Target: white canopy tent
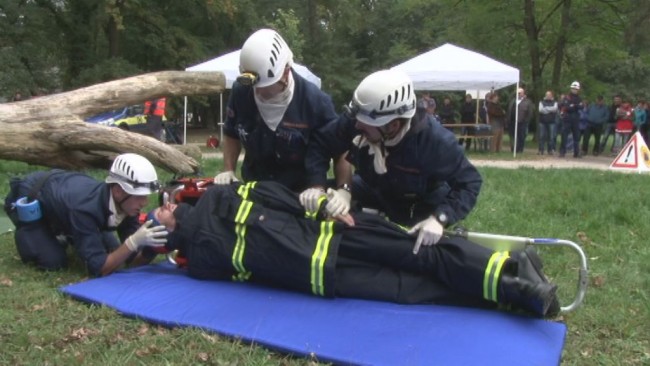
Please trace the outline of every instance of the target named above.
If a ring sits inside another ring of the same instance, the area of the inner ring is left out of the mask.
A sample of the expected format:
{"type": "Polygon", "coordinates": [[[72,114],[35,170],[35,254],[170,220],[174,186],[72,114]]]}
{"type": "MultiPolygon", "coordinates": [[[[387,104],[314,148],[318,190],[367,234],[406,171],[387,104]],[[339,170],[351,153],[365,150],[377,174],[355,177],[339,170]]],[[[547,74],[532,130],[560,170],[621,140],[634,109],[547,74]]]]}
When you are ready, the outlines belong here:
{"type": "MultiPolygon", "coordinates": [[[[447,43],[439,47],[426,52],[391,68],[406,72],[413,81],[415,90],[458,90],[471,91],[484,95],[484,91],[494,90],[515,84],[519,87],[519,70],[511,66],[501,63],[482,54],[447,43]]],[[[516,157],[516,138],[514,149],[516,157]]]]}
{"type": "MultiPolygon", "coordinates": [[[[237,50],[193,66],[186,68],[185,71],[220,71],[224,73],[226,80],[226,88],[231,89],[234,82],[240,74],[239,68],[240,50],[237,50]]],[[[292,68],[300,75],[320,88],[321,86],[321,79],[310,71],[307,67],[294,62],[292,68]]],[[[186,141],[187,111],[187,97],[184,98],[184,137],[183,141],[186,141]]],[[[223,94],[220,94],[220,120],[219,124],[222,131],[223,123],[223,94]]],[[[221,132],[221,141],[223,138],[223,133],[221,132]]]]}

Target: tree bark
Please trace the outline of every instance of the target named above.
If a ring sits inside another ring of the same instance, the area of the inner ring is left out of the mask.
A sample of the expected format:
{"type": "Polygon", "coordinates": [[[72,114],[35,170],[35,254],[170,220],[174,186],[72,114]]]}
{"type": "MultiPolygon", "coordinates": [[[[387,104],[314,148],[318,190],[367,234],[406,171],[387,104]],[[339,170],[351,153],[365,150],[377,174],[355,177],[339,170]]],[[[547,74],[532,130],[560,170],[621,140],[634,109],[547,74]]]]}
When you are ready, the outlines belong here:
{"type": "Polygon", "coordinates": [[[121,107],[140,103],[150,99],[162,97],[222,93],[225,89],[225,76],[220,72],[164,71],[146,74],[95,85],[89,87],[14,103],[0,104],[0,159],[15,160],[33,164],[66,169],[108,168],[116,154],[131,152],[147,157],[153,164],[175,173],[186,174],[197,172],[199,165],[197,161],[169,145],[147,136],[112,127],[103,126],[84,122],[83,118],[121,107]]]}
{"type": "Polygon", "coordinates": [[[526,32],[528,44],[528,48],[531,62],[531,73],[532,85],[526,89],[527,94],[531,100],[538,100],[538,97],[541,91],[542,70],[540,62],[539,33],[535,16],[535,2],[532,0],[526,0],[524,4],[524,28],[526,32]]]}
{"type": "Polygon", "coordinates": [[[570,29],[571,15],[571,0],[564,0],[562,8],[559,35],[556,42],[556,50],[551,83],[552,87],[556,90],[560,90],[559,85],[564,57],[567,41],[567,34],[570,29]]]}

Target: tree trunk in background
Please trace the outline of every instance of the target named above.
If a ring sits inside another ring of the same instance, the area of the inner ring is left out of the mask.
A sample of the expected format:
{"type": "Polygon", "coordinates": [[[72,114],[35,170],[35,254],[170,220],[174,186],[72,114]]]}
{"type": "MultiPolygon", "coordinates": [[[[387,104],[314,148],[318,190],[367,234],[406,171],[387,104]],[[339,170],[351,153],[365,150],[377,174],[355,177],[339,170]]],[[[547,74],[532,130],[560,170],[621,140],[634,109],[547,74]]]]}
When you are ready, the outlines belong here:
{"type": "Polygon", "coordinates": [[[560,88],[560,82],[562,66],[567,42],[567,32],[569,31],[571,18],[570,16],[571,4],[571,0],[564,0],[563,3],[561,15],[561,20],[559,34],[556,44],[556,55],[553,70],[551,84],[554,90],[564,90],[567,88],[560,88]]]}
{"type": "Polygon", "coordinates": [[[528,97],[533,101],[537,101],[542,89],[541,80],[542,82],[542,71],[540,59],[539,38],[539,32],[535,17],[535,4],[534,0],[526,0],[524,6],[524,28],[526,32],[531,65],[531,71],[532,85],[527,86],[526,91],[528,97]]]}
{"type": "Polygon", "coordinates": [[[187,174],[196,172],[199,166],[197,161],[174,148],[153,138],[116,128],[87,123],[82,119],[102,112],[160,97],[215,94],[225,90],[225,75],[220,72],[200,72],[166,71],[146,74],[100,84],[64,93],[56,94],[14,103],[0,104],[0,128],[3,132],[0,136],[0,159],[23,161],[27,163],[67,169],[92,168],[108,168],[115,154],[131,152],[145,156],[154,164],[175,173],[187,174]]]}

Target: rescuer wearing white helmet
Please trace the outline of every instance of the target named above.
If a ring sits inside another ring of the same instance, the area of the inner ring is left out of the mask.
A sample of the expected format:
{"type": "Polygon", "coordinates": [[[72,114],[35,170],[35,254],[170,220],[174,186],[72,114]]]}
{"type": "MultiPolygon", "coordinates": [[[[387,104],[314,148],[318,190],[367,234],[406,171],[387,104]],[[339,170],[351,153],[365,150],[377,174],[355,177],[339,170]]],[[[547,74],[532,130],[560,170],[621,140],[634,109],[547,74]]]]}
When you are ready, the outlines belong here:
{"type": "Polygon", "coordinates": [[[579,122],[580,124],[580,112],[583,108],[583,103],[579,94],[581,87],[580,83],[577,81],[573,81],[570,85],[570,93],[565,96],[559,103],[559,108],[562,112],[562,121],[561,140],[559,154],[560,158],[564,157],[567,151],[566,147],[568,142],[568,135],[571,134],[573,139],[573,158],[581,158],[579,145],[580,135],[579,122]]]}
{"type": "Polygon", "coordinates": [[[127,153],[115,157],[105,182],[100,182],[89,176],[80,173],[61,170],[39,171],[20,179],[12,180],[10,193],[5,200],[5,209],[16,225],[15,240],[19,255],[24,263],[33,263],[44,270],[55,270],[67,266],[67,246],[72,245],[92,276],[99,276],[108,274],[131,259],[135,265],[150,261],[155,255],[154,250],[143,248],[163,246],[167,235],[164,226],[151,227],[151,221],[140,227],[138,220],[139,213],[147,204],[149,195],[157,192],[160,188],[155,167],[145,158],[137,154],[127,153]],[[120,242],[114,232],[118,234],[120,242]]]}
{"type": "MultiPolygon", "coordinates": [[[[245,42],[240,53],[240,75],[234,84],[228,104],[223,143],[224,167],[214,178],[214,184],[228,184],[238,180],[236,173],[237,163],[241,150],[245,148],[245,155],[241,169],[241,178],[245,181],[271,180],[279,182],[295,192],[302,192],[303,202],[306,206],[324,197],[327,181],[318,174],[313,174],[309,151],[318,129],[338,118],[330,97],[293,70],[293,53],[280,34],[272,29],[260,29],[252,34],[245,42]]],[[[332,196],[332,201],[342,213],[349,209],[349,198],[345,202],[345,191],[341,190],[342,198],[332,196]]],[[[338,179],[349,180],[349,165],[342,159],[338,159],[343,171],[348,176],[338,179]]]]}
{"type": "Polygon", "coordinates": [[[432,118],[426,116],[422,119],[414,118],[416,110],[416,99],[413,84],[409,76],[398,70],[382,70],[371,74],[361,81],[354,93],[347,111],[339,121],[323,131],[324,139],[316,144],[320,159],[316,160],[319,165],[321,174],[327,174],[327,160],[332,156],[337,156],[347,151],[347,158],[356,169],[352,182],[352,197],[358,207],[366,211],[379,213],[402,225],[411,226],[410,232],[418,235],[415,251],[422,245],[433,245],[440,239],[444,227],[463,219],[474,206],[482,183],[482,178],[476,169],[467,159],[455,136],[432,118]]]}

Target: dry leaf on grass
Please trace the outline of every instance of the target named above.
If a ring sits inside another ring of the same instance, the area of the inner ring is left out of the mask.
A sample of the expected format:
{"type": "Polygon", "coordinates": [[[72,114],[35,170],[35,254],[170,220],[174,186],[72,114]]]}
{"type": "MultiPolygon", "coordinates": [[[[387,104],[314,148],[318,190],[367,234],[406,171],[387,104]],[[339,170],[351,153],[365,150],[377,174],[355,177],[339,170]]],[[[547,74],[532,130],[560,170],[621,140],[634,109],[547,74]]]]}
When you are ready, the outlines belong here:
{"type": "Polygon", "coordinates": [[[205,339],[214,344],[218,342],[218,337],[216,336],[205,333],[201,333],[201,336],[205,339]]]}
{"type": "Polygon", "coordinates": [[[63,341],[67,343],[74,341],[86,339],[89,335],[97,334],[97,331],[91,329],[85,328],[78,328],[73,330],[71,334],[63,338],[63,341]]]}
{"type": "Polygon", "coordinates": [[[33,305],[31,309],[32,312],[37,311],[38,311],[42,310],[46,308],[46,305],[42,304],[36,304],[38,305],[33,305]]]}
{"type": "Polygon", "coordinates": [[[13,285],[13,283],[11,279],[7,278],[1,278],[0,281],[0,285],[2,285],[8,287],[12,287],[13,285]]]}
{"type": "Polygon", "coordinates": [[[146,324],[142,324],[136,333],[140,336],[146,335],[148,333],[149,329],[149,328],[146,324]]]}
{"type": "Polygon", "coordinates": [[[592,279],[592,286],[598,288],[598,287],[602,287],[605,283],[605,277],[603,276],[594,276],[592,279]]]}
{"type": "Polygon", "coordinates": [[[135,352],[137,356],[141,357],[146,356],[153,354],[157,354],[161,353],[161,350],[156,346],[154,344],[143,349],[140,349],[135,352]]]}

